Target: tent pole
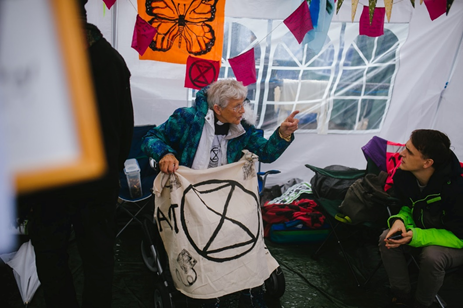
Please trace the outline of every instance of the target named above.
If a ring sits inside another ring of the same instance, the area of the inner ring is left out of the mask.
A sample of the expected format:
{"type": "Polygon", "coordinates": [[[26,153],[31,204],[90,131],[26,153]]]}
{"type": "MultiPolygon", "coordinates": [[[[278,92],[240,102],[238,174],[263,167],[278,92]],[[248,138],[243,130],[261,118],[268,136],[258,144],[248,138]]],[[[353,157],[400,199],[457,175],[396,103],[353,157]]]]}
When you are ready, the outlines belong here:
{"type": "Polygon", "coordinates": [[[458,47],[454,56],[451,69],[445,85],[440,94],[439,100],[437,104],[436,111],[433,118],[432,124],[431,128],[435,128],[436,122],[437,122],[437,118],[440,107],[443,97],[444,93],[452,78],[455,70],[455,66],[458,56],[459,53],[463,43],[463,32],[458,47]]]}
{"type": "Polygon", "coordinates": [[[114,49],[118,50],[117,29],[117,16],[118,6],[118,2],[116,1],[112,7],[112,42],[111,42],[114,49]]]}

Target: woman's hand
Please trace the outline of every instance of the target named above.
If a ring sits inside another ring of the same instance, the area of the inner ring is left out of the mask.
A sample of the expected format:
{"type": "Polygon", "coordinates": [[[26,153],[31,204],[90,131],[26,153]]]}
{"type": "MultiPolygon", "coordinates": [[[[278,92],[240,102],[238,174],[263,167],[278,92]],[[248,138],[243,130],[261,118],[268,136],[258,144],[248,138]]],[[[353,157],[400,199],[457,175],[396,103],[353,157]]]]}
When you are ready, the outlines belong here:
{"type": "Polygon", "coordinates": [[[170,154],[166,154],[159,162],[159,165],[161,172],[168,174],[174,173],[178,168],[179,166],[179,162],[176,158],[174,154],[168,153],[170,154]]]}
{"type": "Polygon", "coordinates": [[[279,132],[283,139],[288,139],[291,135],[293,133],[298,129],[298,125],[299,119],[295,119],[294,117],[300,112],[296,110],[291,113],[291,115],[286,118],[284,122],[281,123],[279,130],[279,132]]]}

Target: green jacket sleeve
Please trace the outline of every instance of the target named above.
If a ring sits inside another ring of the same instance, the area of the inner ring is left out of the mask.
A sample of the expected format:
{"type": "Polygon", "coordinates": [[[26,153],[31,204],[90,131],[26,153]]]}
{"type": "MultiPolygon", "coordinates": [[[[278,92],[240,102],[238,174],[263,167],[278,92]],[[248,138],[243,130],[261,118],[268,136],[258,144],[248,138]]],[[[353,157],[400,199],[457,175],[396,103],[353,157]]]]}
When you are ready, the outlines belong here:
{"type": "Polygon", "coordinates": [[[279,128],[277,128],[269,138],[270,139],[263,138],[257,130],[253,131],[246,147],[250,151],[255,154],[259,156],[259,161],[266,163],[271,163],[278,159],[283,153],[287,149],[294,139],[294,135],[292,133],[290,142],[284,140],[280,137],[278,132],[279,128]]]}
{"type": "Polygon", "coordinates": [[[434,228],[426,229],[417,228],[411,214],[411,208],[407,206],[403,206],[398,214],[391,216],[388,220],[388,225],[390,229],[392,221],[396,219],[400,219],[404,222],[406,230],[412,230],[413,234],[412,241],[408,245],[415,247],[422,247],[429,246],[433,245],[459,249],[463,248],[463,241],[454,235],[452,232],[445,229],[438,229],[434,228]]]}
{"type": "Polygon", "coordinates": [[[451,231],[444,229],[437,229],[433,228],[427,229],[415,228],[411,228],[413,234],[412,241],[408,244],[413,247],[422,247],[434,245],[460,249],[463,248],[463,241],[454,235],[451,231]]]}

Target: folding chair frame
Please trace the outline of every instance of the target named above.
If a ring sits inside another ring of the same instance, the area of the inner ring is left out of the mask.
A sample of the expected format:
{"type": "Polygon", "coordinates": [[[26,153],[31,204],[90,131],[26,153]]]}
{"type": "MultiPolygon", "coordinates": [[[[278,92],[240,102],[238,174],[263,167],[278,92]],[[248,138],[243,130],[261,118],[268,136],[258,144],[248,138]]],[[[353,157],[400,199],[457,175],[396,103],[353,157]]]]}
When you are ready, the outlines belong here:
{"type": "Polygon", "coordinates": [[[117,209],[121,209],[131,217],[119,231],[116,235],[117,239],[121,233],[133,222],[137,222],[141,227],[142,221],[138,219],[138,215],[144,210],[145,210],[147,206],[151,204],[154,209],[154,195],[151,194],[143,198],[134,200],[127,200],[120,197],[119,198],[117,206],[117,209]],[[124,204],[130,204],[136,207],[135,213],[127,208],[124,204]]]}

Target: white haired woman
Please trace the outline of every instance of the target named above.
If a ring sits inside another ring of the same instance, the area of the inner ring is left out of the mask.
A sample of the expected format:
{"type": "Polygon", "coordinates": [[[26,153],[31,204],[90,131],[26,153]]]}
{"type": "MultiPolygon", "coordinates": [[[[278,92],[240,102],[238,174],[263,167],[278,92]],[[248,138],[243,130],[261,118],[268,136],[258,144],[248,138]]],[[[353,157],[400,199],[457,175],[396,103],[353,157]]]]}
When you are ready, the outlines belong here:
{"type": "MultiPolygon", "coordinates": [[[[293,117],[299,112],[295,110],[275,131],[268,139],[264,138],[261,132],[252,124],[254,116],[246,98],[248,89],[242,83],[232,79],[225,79],[213,83],[197,93],[194,106],[177,109],[166,122],[150,130],[144,138],[142,148],[145,153],[159,162],[160,172],[169,173],[174,173],[180,165],[199,170],[216,167],[231,163],[236,162],[242,157],[242,151],[246,149],[258,156],[261,162],[270,163],[276,160],[288,147],[294,139],[294,132],[298,127],[298,120],[293,117]]],[[[211,307],[237,307],[241,304],[247,307],[266,307],[263,297],[262,287],[229,294],[216,299],[187,299],[186,307],[211,307]]]]}
{"type": "Polygon", "coordinates": [[[246,149],[259,156],[261,162],[270,163],[278,159],[295,138],[293,132],[297,130],[299,120],[294,118],[298,111],[294,111],[275,131],[269,139],[265,139],[257,128],[252,123],[253,114],[247,103],[247,89],[242,83],[232,79],[224,79],[213,83],[197,93],[194,107],[179,108],[172,114],[166,122],[150,130],[144,138],[142,148],[146,154],[159,162],[160,170],[165,173],[174,173],[180,165],[196,169],[204,169],[238,161],[242,155],[242,150],[246,149]]]}

